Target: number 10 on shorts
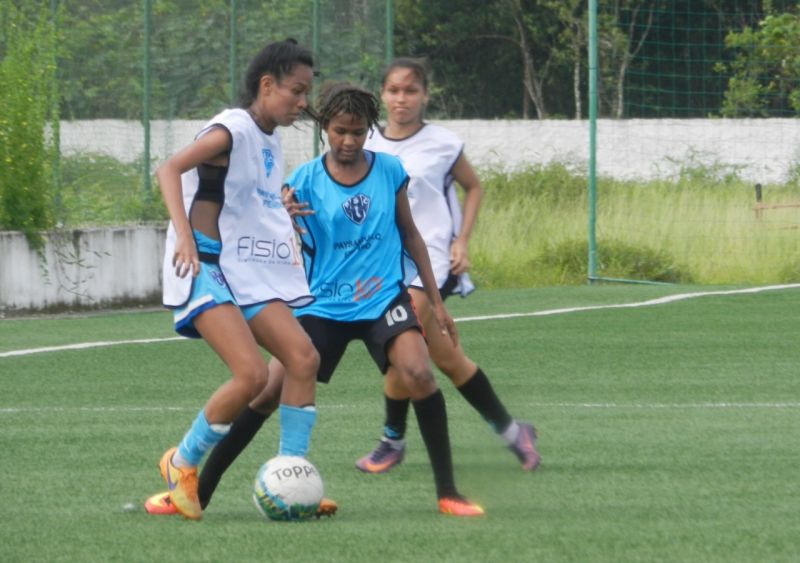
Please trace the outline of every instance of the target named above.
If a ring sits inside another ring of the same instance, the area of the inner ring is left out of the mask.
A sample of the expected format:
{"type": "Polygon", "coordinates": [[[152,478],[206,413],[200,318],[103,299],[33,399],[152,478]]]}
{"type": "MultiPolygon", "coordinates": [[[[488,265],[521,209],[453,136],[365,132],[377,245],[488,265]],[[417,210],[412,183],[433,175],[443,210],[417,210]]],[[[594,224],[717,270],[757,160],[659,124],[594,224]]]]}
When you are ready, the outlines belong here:
{"type": "Polygon", "coordinates": [[[397,323],[405,322],[408,318],[408,311],[401,305],[399,305],[386,312],[385,317],[388,326],[390,327],[397,323]]]}

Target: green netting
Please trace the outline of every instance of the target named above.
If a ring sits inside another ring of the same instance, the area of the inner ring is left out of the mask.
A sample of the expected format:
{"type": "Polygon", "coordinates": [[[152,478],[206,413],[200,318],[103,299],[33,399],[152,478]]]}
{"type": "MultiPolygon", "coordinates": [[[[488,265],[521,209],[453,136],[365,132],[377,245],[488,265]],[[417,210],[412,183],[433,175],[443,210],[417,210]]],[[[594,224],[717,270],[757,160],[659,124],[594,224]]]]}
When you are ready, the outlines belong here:
{"type": "MultiPolygon", "coordinates": [[[[145,203],[151,202],[150,174],[155,164],[191,141],[201,124],[219,111],[238,104],[241,78],[251,58],[267,43],[291,37],[315,52],[318,73],[317,86],[327,79],[349,79],[375,89],[380,67],[386,59],[388,2],[340,0],[322,2],[313,0],[145,0],[137,2],[100,0],[53,0],[52,7],[58,15],[61,48],[58,63],[62,156],[73,160],[65,166],[66,182],[78,182],[88,169],[108,168],[108,183],[132,182],[132,174],[119,175],[118,163],[138,169],[139,185],[133,190],[143,195],[145,203]]],[[[314,149],[314,134],[307,122],[285,132],[286,164],[291,167],[312,156],[314,149]]]]}
{"type": "Polygon", "coordinates": [[[800,268],[797,234],[800,223],[800,193],[797,182],[800,164],[800,56],[800,7],[797,1],[664,2],[644,1],[598,2],[598,99],[596,164],[597,180],[596,233],[598,264],[596,275],[605,276],[613,269],[607,256],[622,252],[658,254],[666,272],[659,278],[670,281],[708,281],[736,283],[797,279],[800,268]]]}
{"type": "Polygon", "coordinates": [[[387,2],[340,0],[324,2],[264,0],[153,0],[144,2],[60,0],[62,49],[59,67],[62,80],[62,117],[66,119],[142,119],[145,37],[149,36],[150,76],[150,116],[154,119],[204,119],[221,107],[235,103],[240,77],[251,57],[268,42],[292,37],[309,48],[317,44],[316,54],[321,78],[354,79],[370,87],[375,86],[379,68],[385,59],[387,2]],[[315,3],[318,7],[318,26],[315,37],[315,3]]]}
{"type": "Polygon", "coordinates": [[[622,11],[619,23],[623,31],[627,31],[634,44],[643,41],[625,77],[624,117],[777,117],[797,115],[800,106],[794,107],[789,97],[798,84],[798,63],[797,36],[800,26],[797,0],[776,0],[771,2],[733,0],[725,2],[697,2],[639,3],[641,9],[622,11]],[[652,18],[647,6],[653,6],[652,18]]]}

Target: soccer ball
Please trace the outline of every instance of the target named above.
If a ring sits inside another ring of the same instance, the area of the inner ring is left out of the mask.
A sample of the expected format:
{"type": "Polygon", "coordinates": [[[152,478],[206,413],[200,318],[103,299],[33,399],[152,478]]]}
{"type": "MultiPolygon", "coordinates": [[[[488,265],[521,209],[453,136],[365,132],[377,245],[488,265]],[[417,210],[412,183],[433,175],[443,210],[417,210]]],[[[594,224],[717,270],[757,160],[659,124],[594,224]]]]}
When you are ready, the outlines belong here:
{"type": "Polygon", "coordinates": [[[315,515],[323,495],[323,484],[318,471],[307,459],[297,456],[279,456],[267,461],[257,473],[254,485],[253,499],[260,512],[269,519],[279,521],[305,521],[315,515]]]}

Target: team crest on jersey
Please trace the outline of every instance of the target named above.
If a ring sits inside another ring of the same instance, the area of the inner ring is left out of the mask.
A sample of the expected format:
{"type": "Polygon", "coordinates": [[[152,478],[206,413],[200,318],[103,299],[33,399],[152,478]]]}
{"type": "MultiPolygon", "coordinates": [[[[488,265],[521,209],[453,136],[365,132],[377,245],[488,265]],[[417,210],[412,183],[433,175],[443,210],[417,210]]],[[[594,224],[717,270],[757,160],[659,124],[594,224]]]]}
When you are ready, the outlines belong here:
{"type": "Polygon", "coordinates": [[[347,217],[354,223],[359,225],[363,223],[367,215],[370,203],[369,197],[363,194],[358,194],[345,201],[342,205],[344,211],[347,217]]]}
{"type": "Polygon", "coordinates": [[[262,153],[263,160],[266,176],[269,178],[274,167],[274,157],[272,151],[267,148],[263,148],[262,153]]]}

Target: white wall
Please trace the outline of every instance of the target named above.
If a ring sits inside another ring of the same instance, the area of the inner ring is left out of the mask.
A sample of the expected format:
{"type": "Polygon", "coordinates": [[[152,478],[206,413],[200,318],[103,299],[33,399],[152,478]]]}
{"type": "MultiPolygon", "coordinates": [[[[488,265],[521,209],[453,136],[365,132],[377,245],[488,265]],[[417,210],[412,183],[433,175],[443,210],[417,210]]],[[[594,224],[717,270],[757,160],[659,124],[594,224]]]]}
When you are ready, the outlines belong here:
{"type": "Polygon", "coordinates": [[[30,250],[24,236],[17,232],[0,232],[0,316],[20,311],[102,307],[140,303],[160,303],[161,264],[164,248],[165,228],[161,226],[134,226],[114,228],[77,230],[48,238],[42,253],[43,259],[30,250]]]}
{"type": "MultiPolygon", "coordinates": [[[[743,179],[764,183],[785,181],[800,159],[800,119],[717,119],[605,120],[597,121],[597,169],[599,174],[624,179],[666,177],[674,176],[683,167],[698,164],[738,172],[743,179]]],[[[498,166],[511,169],[528,164],[544,164],[557,160],[585,168],[588,160],[588,122],[571,120],[456,120],[438,122],[457,133],[466,143],[466,155],[477,167],[498,166]]],[[[138,122],[115,120],[65,121],[61,123],[61,145],[63,154],[94,152],[106,154],[125,162],[132,162],[141,156],[143,148],[143,128],[138,122]]],[[[153,121],[151,128],[151,154],[159,162],[189,143],[205,123],[201,121],[153,121]]],[[[313,156],[313,130],[307,122],[281,129],[287,171],[313,156]]]]}

